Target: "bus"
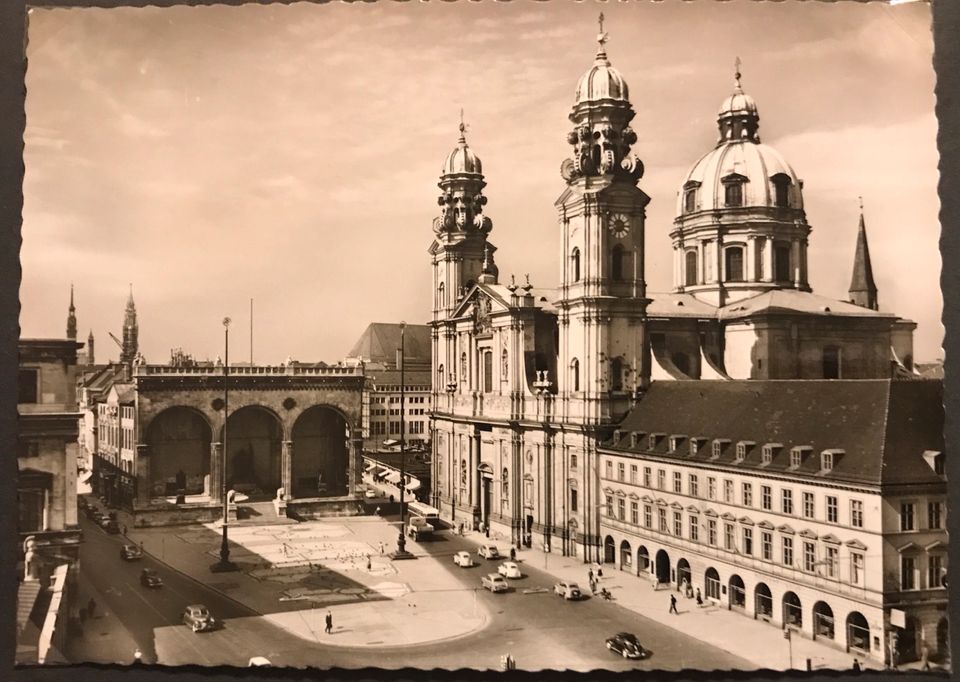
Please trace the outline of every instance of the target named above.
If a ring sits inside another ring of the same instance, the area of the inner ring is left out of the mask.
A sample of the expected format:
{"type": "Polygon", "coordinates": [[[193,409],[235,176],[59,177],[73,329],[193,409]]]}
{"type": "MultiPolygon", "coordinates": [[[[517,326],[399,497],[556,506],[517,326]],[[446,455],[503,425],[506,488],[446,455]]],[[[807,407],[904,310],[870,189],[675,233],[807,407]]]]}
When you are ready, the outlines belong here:
{"type": "Polygon", "coordinates": [[[438,509],[418,501],[412,501],[407,504],[407,511],[410,516],[418,516],[423,518],[436,529],[440,528],[440,513],[438,509]]]}

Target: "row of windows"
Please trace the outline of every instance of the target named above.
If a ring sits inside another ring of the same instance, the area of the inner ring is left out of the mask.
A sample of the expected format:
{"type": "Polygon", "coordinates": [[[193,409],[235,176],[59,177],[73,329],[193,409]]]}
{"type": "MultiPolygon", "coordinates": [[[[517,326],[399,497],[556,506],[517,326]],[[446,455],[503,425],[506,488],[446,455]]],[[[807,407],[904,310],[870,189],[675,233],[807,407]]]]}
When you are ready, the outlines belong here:
{"type": "MultiPolygon", "coordinates": [[[[384,422],[382,421],[375,421],[370,423],[370,431],[372,436],[385,435],[400,435],[400,421],[394,421],[384,422]]],[[[421,421],[408,421],[406,424],[406,432],[410,434],[421,434],[425,433],[425,422],[421,421]]]]}
{"type": "MultiPolygon", "coordinates": [[[[904,532],[920,530],[920,521],[917,502],[902,502],[900,506],[900,530],[904,532]]],[[[946,508],[944,503],[939,501],[931,501],[926,503],[926,524],[925,529],[941,529],[945,528],[946,518],[946,508]]]]}
{"type": "MultiPolygon", "coordinates": [[[[740,245],[732,245],[724,248],[724,272],[723,281],[730,282],[745,282],[747,277],[745,266],[745,248],[740,245]]],[[[772,273],[774,282],[787,282],[792,281],[793,277],[791,265],[791,246],[787,244],[775,244],[773,254],[772,273]]],[[[684,257],[684,281],[686,286],[694,286],[700,283],[699,254],[697,250],[687,250],[684,257]]],[[[761,280],[764,276],[764,263],[766,246],[762,241],[758,246],[755,265],[756,277],[761,280]]],[[[706,270],[703,281],[710,281],[713,277],[713,263],[707,258],[705,262],[706,270]]]]}
{"type": "MultiPolygon", "coordinates": [[[[755,506],[754,483],[749,481],[741,482],[738,502],[734,480],[706,476],[706,499],[752,508],[755,506]],[[722,483],[722,491],[717,488],[722,483]]],[[[807,519],[818,519],[815,493],[802,490],[800,500],[795,500],[793,488],[780,488],[778,512],[787,515],[799,515],[807,519]]],[[[824,495],[822,519],[829,523],[839,524],[839,501],[836,495],[824,495]]],[[[760,484],[759,489],[759,508],[766,511],[774,511],[774,493],[772,485],[760,484]]],[[[863,500],[852,499],[849,506],[849,526],[863,527],[863,500]]],[[[701,498],[700,475],[690,472],[687,479],[686,494],[696,498],[701,498]]],[[[683,476],[680,471],[673,471],[669,490],[678,494],[684,494],[683,476]]],[[[654,490],[653,468],[646,465],[643,469],[642,487],[654,490]]],[[[659,468],[656,473],[656,490],[667,490],[667,471],[659,468]]],[[[638,465],[630,464],[629,483],[638,484],[638,465]]],[[[617,480],[626,481],[626,464],[620,461],[617,465],[617,480]]],[[[606,478],[613,480],[613,461],[606,460],[606,478]]],[[[938,512],[936,518],[938,523],[942,523],[942,513],[938,512]]],[[[930,528],[943,527],[939,525],[930,528]]]]}
{"type": "MultiPolygon", "coordinates": [[[[723,179],[724,189],[724,206],[729,207],[742,207],[744,203],[744,184],[748,179],[739,175],[730,175],[723,179]]],[[[783,173],[779,173],[770,178],[774,188],[774,203],[776,207],[789,207],[789,188],[792,183],[790,177],[783,173]]],[[[687,187],[684,192],[684,213],[690,213],[698,210],[698,193],[699,183],[695,184],[691,183],[692,186],[687,187]]]]}
{"type": "Polygon", "coordinates": [[[921,584],[921,555],[902,555],[900,559],[900,590],[934,589],[944,587],[944,579],[946,575],[946,564],[945,557],[941,554],[928,554],[926,558],[927,567],[925,584],[921,584]]]}
{"type": "MultiPolygon", "coordinates": [[[[389,403],[391,404],[400,402],[400,396],[394,396],[389,397],[384,396],[375,396],[370,399],[371,404],[385,404],[389,403]]],[[[427,398],[424,396],[405,396],[404,402],[410,404],[424,404],[427,398]]]]}
{"type": "MultiPolygon", "coordinates": [[[[625,274],[629,274],[631,260],[630,255],[621,244],[615,244],[611,250],[610,273],[610,279],[617,282],[625,280],[625,274]]],[[[572,282],[579,282],[581,278],[581,253],[579,248],[575,247],[571,252],[570,261],[570,276],[572,282]]]]}
{"type": "MultiPolygon", "coordinates": [[[[792,535],[780,534],[780,553],[775,555],[773,531],[760,529],[757,537],[753,526],[739,525],[732,523],[726,522],[722,524],[723,538],[719,537],[720,525],[717,519],[709,518],[701,525],[700,514],[688,513],[684,526],[684,512],[657,507],[655,526],[653,505],[643,504],[643,516],[641,525],[639,503],[631,500],[629,518],[626,513],[626,499],[607,495],[605,509],[608,517],[696,543],[701,543],[745,556],[755,557],[768,562],[781,563],[785,566],[797,568],[809,573],[819,573],[829,578],[839,579],[839,546],[823,542],[823,560],[818,560],[817,541],[801,539],[798,548],[792,535]],[[799,556],[794,552],[799,549],[799,556]]],[[[863,579],[864,555],[862,551],[850,549],[849,554],[849,580],[851,584],[860,585],[863,579]]]]}
{"type": "MultiPolygon", "coordinates": [[[[689,455],[694,456],[700,452],[701,446],[709,440],[700,436],[689,438],[684,435],[670,435],[668,441],[668,452],[677,453],[683,440],[689,440],[689,455]]],[[[791,448],[790,453],[789,468],[795,469],[802,465],[812,453],[812,447],[802,445],[791,448]]],[[[820,469],[824,472],[832,470],[836,461],[845,454],[843,449],[824,449],[820,455],[820,469]]],[[[631,432],[631,447],[640,447],[643,436],[647,435],[647,450],[655,450],[664,434],[652,433],[648,435],[641,432],[631,432]]],[[[761,464],[769,465],[782,448],[782,443],[766,443],[761,448],[761,464]]],[[[738,441],[735,447],[735,463],[743,462],[748,454],[757,444],[753,441],[738,441]]],[[[730,440],[718,438],[711,442],[711,458],[718,459],[730,444],[730,440]]],[[[620,440],[621,434],[618,430],[614,435],[614,440],[620,440]]],[[[611,464],[608,460],[607,465],[608,471],[611,464]]]]}

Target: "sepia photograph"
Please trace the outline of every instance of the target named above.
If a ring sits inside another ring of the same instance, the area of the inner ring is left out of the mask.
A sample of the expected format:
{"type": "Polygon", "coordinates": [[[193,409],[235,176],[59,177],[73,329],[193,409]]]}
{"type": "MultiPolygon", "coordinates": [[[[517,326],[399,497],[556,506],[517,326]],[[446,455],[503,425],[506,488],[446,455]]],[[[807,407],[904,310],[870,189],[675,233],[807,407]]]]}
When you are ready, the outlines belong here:
{"type": "Polygon", "coordinates": [[[27,13],[16,444],[16,618],[16,666],[211,666],[345,670],[609,671],[950,672],[943,297],[933,18],[928,2],[556,2],[388,2],[29,8],[27,13]]]}

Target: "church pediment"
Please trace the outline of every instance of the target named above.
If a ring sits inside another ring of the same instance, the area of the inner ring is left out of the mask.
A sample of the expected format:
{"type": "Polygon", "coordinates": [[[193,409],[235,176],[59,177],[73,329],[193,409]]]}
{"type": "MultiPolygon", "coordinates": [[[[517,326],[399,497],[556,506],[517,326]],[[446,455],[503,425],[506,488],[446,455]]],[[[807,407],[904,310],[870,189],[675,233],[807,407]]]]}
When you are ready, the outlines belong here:
{"type": "Polygon", "coordinates": [[[455,309],[451,317],[456,318],[466,318],[473,317],[478,329],[489,328],[491,316],[511,310],[509,304],[504,300],[489,286],[482,284],[475,284],[467,293],[455,309]]]}

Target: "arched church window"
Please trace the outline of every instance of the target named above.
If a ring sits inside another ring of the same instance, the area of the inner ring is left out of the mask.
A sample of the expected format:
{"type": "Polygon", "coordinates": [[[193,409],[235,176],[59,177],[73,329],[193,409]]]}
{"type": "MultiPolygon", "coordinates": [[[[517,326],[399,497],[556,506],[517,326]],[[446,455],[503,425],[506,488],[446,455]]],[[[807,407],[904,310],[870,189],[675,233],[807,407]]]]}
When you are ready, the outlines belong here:
{"type": "Polygon", "coordinates": [[[726,281],[731,282],[740,282],[744,281],[744,269],[743,248],[738,246],[728,247],[725,251],[726,281]]]}
{"type": "Polygon", "coordinates": [[[685,257],[685,286],[695,286],[698,282],[698,255],[696,250],[691,250],[686,252],[685,257]]]}
{"type": "Polygon", "coordinates": [[[571,362],[570,366],[571,372],[571,385],[574,392],[580,391],[580,365],[578,360],[575,357],[571,362]]]}
{"type": "Polygon", "coordinates": [[[507,501],[509,498],[509,472],[507,468],[503,468],[502,472],[501,483],[501,495],[504,501],[507,501]]]}
{"type": "Polygon", "coordinates": [[[789,203],[789,189],[791,182],[790,178],[786,174],[778,173],[771,178],[775,191],[775,207],[788,207],[789,203]]]}
{"type": "Polygon", "coordinates": [[[438,308],[442,309],[446,306],[445,297],[445,288],[444,283],[441,282],[438,287],[438,308]]]}
{"type": "Polygon", "coordinates": [[[579,249],[575,247],[571,254],[571,271],[572,281],[576,282],[580,281],[580,253],[579,249]]]}
{"type": "Polygon", "coordinates": [[[460,475],[460,479],[461,485],[466,485],[467,479],[467,463],[465,459],[461,459],[460,475]]]}
{"type": "Polygon", "coordinates": [[[508,353],[506,349],[503,349],[501,355],[501,376],[504,381],[508,378],[509,361],[508,360],[508,353]]]}
{"type": "Polygon", "coordinates": [[[836,346],[826,346],[823,350],[823,379],[841,379],[841,349],[836,346]]]}
{"type": "Polygon", "coordinates": [[[442,387],[445,382],[444,366],[441,362],[438,367],[437,372],[437,386],[442,387]]]}
{"type": "Polygon", "coordinates": [[[774,275],[775,281],[782,282],[786,282],[791,280],[791,247],[787,244],[777,244],[774,248],[774,275]]]}
{"type": "Polygon", "coordinates": [[[625,254],[622,245],[617,244],[612,248],[611,259],[611,278],[615,281],[620,281],[623,279],[624,263],[625,254]]]}
{"type": "Polygon", "coordinates": [[[619,357],[611,358],[611,390],[616,391],[623,391],[623,360],[619,357]]]}
{"type": "Polygon", "coordinates": [[[743,182],[736,180],[733,181],[725,182],[725,205],[728,207],[738,207],[743,206],[743,182]]]}
{"type": "Polygon", "coordinates": [[[467,356],[466,352],[461,352],[461,379],[465,381],[467,377],[467,356]]]}

